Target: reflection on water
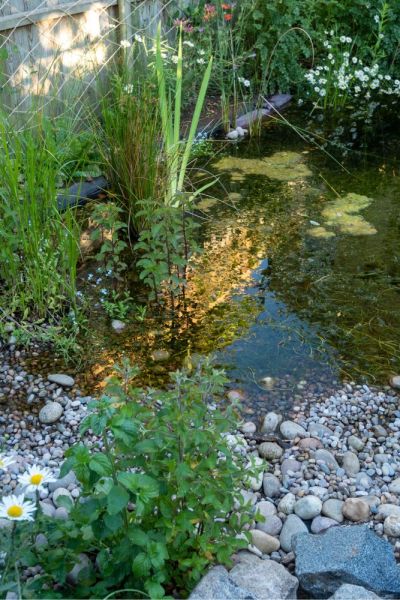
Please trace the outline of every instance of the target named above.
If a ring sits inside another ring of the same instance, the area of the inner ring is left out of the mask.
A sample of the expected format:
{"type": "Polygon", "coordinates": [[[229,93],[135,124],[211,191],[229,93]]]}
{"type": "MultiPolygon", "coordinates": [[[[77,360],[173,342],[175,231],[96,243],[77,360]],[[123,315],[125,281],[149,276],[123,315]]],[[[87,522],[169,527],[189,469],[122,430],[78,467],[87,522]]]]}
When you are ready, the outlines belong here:
{"type": "Polygon", "coordinates": [[[274,127],[267,130],[261,143],[253,142],[230,147],[229,154],[215,160],[212,167],[221,179],[221,185],[214,190],[220,202],[204,201],[199,206],[206,218],[200,234],[204,252],[193,261],[187,293],[188,310],[171,322],[150,314],[145,323],[132,322],[122,334],[113,334],[103,318],[95,322],[88,353],[94,358],[81,379],[89,388],[101,381],[124,353],[142,367],[143,383],[158,385],[166,382],[168,371],[181,365],[187,354],[215,354],[215,360],[226,368],[231,379],[247,389],[249,395],[264,402],[271,394],[262,381],[269,381],[267,388],[275,387],[275,400],[289,404],[294,393],[303,386],[303,381],[325,382],[341,375],[355,380],[362,378],[385,381],[389,373],[400,372],[400,188],[398,171],[379,158],[345,170],[284,130],[274,127]],[[167,349],[171,356],[162,362],[154,362],[150,356],[155,349],[167,349]]]}

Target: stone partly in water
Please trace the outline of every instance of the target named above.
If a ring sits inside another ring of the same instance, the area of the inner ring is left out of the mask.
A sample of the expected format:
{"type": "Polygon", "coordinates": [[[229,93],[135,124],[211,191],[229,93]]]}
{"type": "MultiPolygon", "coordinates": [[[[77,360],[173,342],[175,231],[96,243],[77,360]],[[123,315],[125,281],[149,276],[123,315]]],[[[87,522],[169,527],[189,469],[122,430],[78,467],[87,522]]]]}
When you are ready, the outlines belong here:
{"type": "Polygon", "coordinates": [[[391,377],[389,382],[391,386],[392,387],[397,390],[400,390],[400,375],[396,375],[391,377]]]}
{"type": "Polygon", "coordinates": [[[209,570],[194,589],[189,597],[189,600],[213,600],[216,598],[223,600],[258,600],[250,591],[239,586],[231,579],[227,570],[221,566],[216,566],[209,570]]]}
{"type": "Polygon", "coordinates": [[[152,360],[156,362],[161,362],[166,361],[170,358],[170,354],[168,350],[162,349],[157,349],[159,350],[154,350],[151,355],[152,360]]]}
{"type": "MultiPolygon", "coordinates": [[[[229,574],[235,583],[242,588],[247,589],[259,600],[273,599],[288,600],[295,599],[297,595],[298,582],[297,578],[293,576],[281,565],[272,560],[261,560],[255,556],[245,562],[241,562],[232,569],[229,574]]],[[[221,598],[215,594],[214,599],[221,598]]]]}
{"type": "Polygon", "coordinates": [[[113,319],[111,322],[111,326],[117,333],[125,329],[126,325],[123,321],[117,319],[113,319]]]}
{"type": "Polygon", "coordinates": [[[390,543],[380,538],[366,525],[333,527],[329,529],[322,535],[315,535],[307,533],[297,535],[294,540],[294,549],[296,557],[296,574],[304,590],[316,598],[327,598],[332,594],[343,584],[347,583],[361,586],[373,591],[377,594],[392,597],[400,597],[400,567],[396,565],[393,549],[390,543]]]}
{"type": "Polygon", "coordinates": [[[72,387],[75,383],[74,379],[70,376],[65,374],[49,374],[47,379],[51,382],[64,387],[72,387]]]}
{"type": "Polygon", "coordinates": [[[39,421],[44,424],[50,424],[54,423],[59,420],[63,413],[63,408],[61,404],[57,402],[50,402],[45,405],[39,412],[39,421]]]}

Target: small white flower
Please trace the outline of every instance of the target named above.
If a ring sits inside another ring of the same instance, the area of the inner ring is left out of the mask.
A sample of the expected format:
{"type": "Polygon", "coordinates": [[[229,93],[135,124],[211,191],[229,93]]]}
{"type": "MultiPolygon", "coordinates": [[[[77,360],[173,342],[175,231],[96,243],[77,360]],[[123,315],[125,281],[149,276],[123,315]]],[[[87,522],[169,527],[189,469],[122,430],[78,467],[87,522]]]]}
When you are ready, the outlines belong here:
{"type": "Polygon", "coordinates": [[[104,296],[108,294],[108,290],[106,288],[102,288],[101,290],[100,288],[100,294],[102,294],[104,296]]]}
{"type": "Polygon", "coordinates": [[[340,36],[340,38],[339,38],[341,43],[345,43],[347,38],[344,36],[340,36]]]}
{"type": "Polygon", "coordinates": [[[319,93],[320,96],[323,97],[326,95],[326,91],[325,89],[321,89],[319,93]]]}
{"type": "Polygon", "coordinates": [[[15,461],[14,459],[3,454],[0,454],[0,471],[3,470],[5,471],[9,466],[15,463],[15,461]]]}
{"type": "Polygon", "coordinates": [[[140,42],[138,43],[143,43],[143,39],[142,36],[137,33],[135,33],[134,36],[135,41],[140,42]]]}
{"type": "Polygon", "coordinates": [[[330,35],[333,36],[334,36],[334,30],[330,30],[330,35]]]}
{"type": "Polygon", "coordinates": [[[249,80],[248,79],[244,79],[243,84],[246,87],[250,87],[250,85],[251,85],[249,80]]]}
{"type": "Polygon", "coordinates": [[[379,15],[375,15],[374,17],[374,21],[377,23],[379,23],[380,20],[379,15]]]}
{"type": "Polygon", "coordinates": [[[19,477],[19,484],[25,487],[27,492],[33,492],[37,490],[42,490],[44,485],[48,483],[56,481],[51,472],[47,467],[39,467],[38,465],[34,465],[29,468],[27,472],[23,474],[19,477]]]}
{"type": "Polygon", "coordinates": [[[32,516],[36,509],[34,503],[30,501],[25,501],[24,495],[10,495],[12,496],[3,497],[0,504],[0,518],[5,518],[12,521],[21,521],[25,520],[30,521],[34,520],[32,516]]]}
{"type": "Polygon", "coordinates": [[[357,57],[352,57],[352,60],[353,64],[357,64],[358,60],[357,57]]]}
{"type": "Polygon", "coordinates": [[[328,56],[328,60],[331,60],[333,57],[332,53],[329,53],[328,56]]]}
{"type": "Polygon", "coordinates": [[[200,49],[199,51],[198,49],[198,53],[200,56],[204,56],[206,54],[204,50],[200,49]]]}
{"type": "Polygon", "coordinates": [[[171,58],[172,62],[175,64],[177,64],[179,59],[178,55],[173,55],[171,58]]]}
{"type": "Polygon", "coordinates": [[[303,101],[304,103],[303,99],[298,99],[297,103],[299,107],[300,106],[303,104],[303,101]]]}
{"type": "Polygon", "coordinates": [[[128,94],[132,94],[134,89],[134,88],[133,84],[127,84],[123,87],[123,91],[128,94]]]}
{"type": "Polygon", "coordinates": [[[120,45],[121,47],[126,49],[127,48],[131,47],[131,43],[127,40],[121,40],[120,45]]]}
{"type": "Polygon", "coordinates": [[[346,41],[347,43],[351,43],[352,42],[352,38],[348,37],[346,37],[346,41]]]}
{"type": "Polygon", "coordinates": [[[191,48],[195,47],[194,46],[194,44],[190,41],[184,41],[183,44],[191,48]]]}
{"type": "Polygon", "coordinates": [[[205,65],[205,60],[203,58],[199,58],[196,60],[197,64],[203,65],[204,63],[205,65]]]}

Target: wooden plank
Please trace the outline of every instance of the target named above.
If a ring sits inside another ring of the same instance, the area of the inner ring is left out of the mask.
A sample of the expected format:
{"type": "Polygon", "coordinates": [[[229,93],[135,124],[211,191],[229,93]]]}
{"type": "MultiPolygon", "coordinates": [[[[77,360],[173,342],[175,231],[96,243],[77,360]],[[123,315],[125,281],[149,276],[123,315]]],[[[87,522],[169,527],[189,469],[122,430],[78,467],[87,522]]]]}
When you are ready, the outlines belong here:
{"type": "Polygon", "coordinates": [[[23,12],[11,14],[6,16],[0,17],[0,31],[4,31],[25,26],[45,20],[56,19],[62,17],[83,13],[95,8],[106,9],[118,4],[118,0],[79,0],[81,1],[62,4],[57,7],[46,7],[30,12],[23,12]]]}

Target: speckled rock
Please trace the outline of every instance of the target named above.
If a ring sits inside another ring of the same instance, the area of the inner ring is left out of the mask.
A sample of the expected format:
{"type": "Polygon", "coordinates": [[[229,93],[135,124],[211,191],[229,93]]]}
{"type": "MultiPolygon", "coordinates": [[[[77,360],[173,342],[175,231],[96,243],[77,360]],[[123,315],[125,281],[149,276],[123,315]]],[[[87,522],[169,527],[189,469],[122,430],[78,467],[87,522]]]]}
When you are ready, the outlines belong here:
{"type": "Polygon", "coordinates": [[[283,450],[277,443],[273,442],[262,442],[258,447],[259,456],[268,460],[280,459],[283,454],[283,450]]]}
{"type": "Polygon", "coordinates": [[[360,522],[365,521],[369,518],[370,512],[370,507],[366,502],[359,498],[348,498],[344,503],[342,510],[343,516],[349,520],[356,522],[360,522]]]}
{"type": "Polygon", "coordinates": [[[286,552],[290,552],[292,549],[292,545],[293,539],[297,534],[307,532],[307,528],[303,521],[295,514],[290,514],[285,521],[279,537],[281,548],[286,552]]]}
{"type": "Polygon", "coordinates": [[[291,440],[297,437],[306,437],[306,432],[304,428],[297,423],[290,421],[284,421],[280,426],[280,430],[283,437],[287,439],[291,440]]]}
{"type": "Polygon", "coordinates": [[[49,374],[47,379],[51,382],[64,387],[72,387],[75,383],[74,379],[70,376],[65,374],[49,374]]]}
{"type": "Polygon", "coordinates": [[[327,598],[337,590],[342,584],[347,583],[361,586],[371,590],[377,594],[398,597],[400,593],[400,568],[396,564],[391,544],[378,536],[365,525],[358,526],[341,526],[329,528],[323,535],[315,535],[307,533],[297,535],[294,540],[294,549],[296,557],[296,574],[304,590],[316,598],[327,598]]]}
{"type": "MultiPolygon", "coordinates": [[[[241,587],[248,590],[259,600],[273,599],[288,600],[293,600],[297,598],[298,579],[293,576],[281,565],[272,560],[261,560],[254,556],[254,560],[237,564],[229,573],[234,582],[241,587]]],[[[214,596],[215,599],[220,597],[214,596]]]]}
{"type": "Polygon", "coordinates": [[[380,600],[379,596],[363,587],[349,584],[344,584],[331,596],[330,600],[380,600]]]}
{"type": "Polygon", "coordinates": [[[214,600],[219,597],[222,600],[259,600],[248,590],[244,589],[238,585],[231,579],[227,570],[221,566],[217,566],[212,568],[207,572],[194,589],[189,597],[189,600],[214,600]]]}
{"type": "Polygon", "coordinates": [[[294,511],[297,516],[304,520],[312,519],[320,514],[322,509],[322,503],[320,499],[315,496],[310,495],[303,498],[299,499],[296,503],[294,507],[294,511]]]}
{"type": "Polygon", "coordinates": [[[54,423],[59,420],[62,415],[64,410],[62,405],[58,402],[49,402],[40,410],[39,415],[39,421],[44,424],[50,424],[54,423]]]}
{"type": "Polygon", "coordinates": [[[265,415],[261,429],[262,433],[274,433],[282,421],[282,416],[274,412],[270,412],[265,415]]]}
{"type": "Polygon", "coordinates": [[[390,515],[392,516],[389,516],[385,519],[383,528],[386,535],[397,538],[400,537],[400,517],[394,515],[390,515]]]}

